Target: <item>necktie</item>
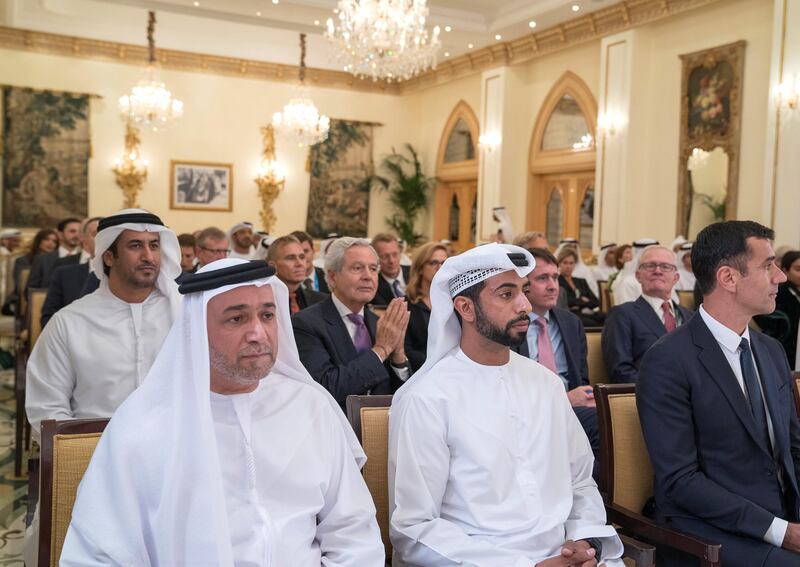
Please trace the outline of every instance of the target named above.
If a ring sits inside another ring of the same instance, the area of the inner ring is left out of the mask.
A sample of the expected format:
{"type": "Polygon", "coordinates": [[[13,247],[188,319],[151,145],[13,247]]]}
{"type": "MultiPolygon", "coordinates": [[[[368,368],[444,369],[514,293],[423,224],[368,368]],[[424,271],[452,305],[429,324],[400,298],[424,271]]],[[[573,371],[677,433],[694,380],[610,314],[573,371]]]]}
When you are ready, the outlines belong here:
{"type": "Polygon", "coordinates": [[[538,327],[537,338],[538,358],[538,362],[558,375],[558,373],[551,341],[547,327],[547,320],[543,317],[538,317],[534,322],[538,327]]]}
{"type": "Polygon", "coordinates": [[[290,313],[294,314],[300,311],[300,307],[297,300],[297,293],[297,291],[290,292],[290,313]]]}
{"type": "Polygon", "coordinates": [[[314,288],[314,281],[312,278],[308,278],[304,280],[304,285],[305,289],[309,290],[313,290],[317,291],[314,288]]]}
{"type": "Polygon", "coordinates": [[[754,362],[747,338],[742,338],[740,345],[740,362],[743,378],[747,391],[752,414],[755,420],[758,432],[761,438],[765,443],[767,448],[771,447],[768,430],[766,413],[763,400],[761,387],[756,372],[754,362]]]}
{"type": "Polygon", "coordinates": [[[676,320],[674,316],[671,311],[669,301],[665,301],[662,305],[662,309],[664,313],[664,324],[668,333],[676,329],[677,325],[676,320]]]}
{"type": "Polygon", "coordinates": [[[392,288],[394,296],[395,297],[400,297],[403,295],[400,289],[399,283],[399,279],[395,279],[392,284],[392,288]]]}
{"type": "Polygon", "coordinates": [[[346,315],[349,320],[356,325],[356,333],[353,340],[357,353],[361,353],[372,348],[372,342],[363,318],[360,314],[350,313],[346,315]]]}

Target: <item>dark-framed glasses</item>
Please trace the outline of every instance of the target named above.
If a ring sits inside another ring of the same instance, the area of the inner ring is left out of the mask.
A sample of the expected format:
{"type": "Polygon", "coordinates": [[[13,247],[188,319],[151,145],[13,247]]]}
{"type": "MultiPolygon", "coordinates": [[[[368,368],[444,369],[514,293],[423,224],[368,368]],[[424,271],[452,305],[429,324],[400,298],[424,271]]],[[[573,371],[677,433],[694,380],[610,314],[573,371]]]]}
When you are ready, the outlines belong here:
{"type": "Polygon", "coordinates": [[[666,273],[673,272],[677,270],[677,268],[674,264],[664,263],[649,262],[647,263],[640,264],[639,268],[647,272],[654,272],[657,268],[661,271],[666,273]]]}

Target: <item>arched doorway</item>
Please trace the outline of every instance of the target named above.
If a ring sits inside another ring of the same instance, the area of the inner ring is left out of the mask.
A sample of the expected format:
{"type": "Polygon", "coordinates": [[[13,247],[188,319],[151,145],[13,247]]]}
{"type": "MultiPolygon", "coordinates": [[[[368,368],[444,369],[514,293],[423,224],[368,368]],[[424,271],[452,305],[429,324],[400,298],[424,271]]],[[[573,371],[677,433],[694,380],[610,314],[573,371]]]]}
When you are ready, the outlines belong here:
{"type": "Polygon", "coordinates": [[[579,240],[583,251],[590,257],[593,245],[595,178],[595,126],[597,119],[597,104],[587,85],[574,73],[567,71],[551,89],[539,112],[531,141],[529,161],[529,183],[526,222],[529,229],[543,231],[552,246],[565,237],[573,237],[579,240]]]}
{"type": "Polygon", "coordinates": [[[434,240],[449,239],[457,253],[474,247],[475,241],[477,198],[478,162],[477,143],[480,129],[477,118],[468,104],[460,100],[449,117],[440,140],[437,158],[436,177],[436,189],[434,207],[434,240]]]}

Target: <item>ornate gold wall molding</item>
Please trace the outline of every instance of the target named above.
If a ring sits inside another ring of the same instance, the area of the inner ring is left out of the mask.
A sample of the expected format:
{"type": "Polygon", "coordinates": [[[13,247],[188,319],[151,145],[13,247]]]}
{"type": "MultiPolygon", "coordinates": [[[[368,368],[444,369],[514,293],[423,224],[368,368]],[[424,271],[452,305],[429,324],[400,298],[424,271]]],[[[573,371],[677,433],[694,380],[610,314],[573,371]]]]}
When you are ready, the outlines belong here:
{"type": "MultiPolygon", "coordinates": [[[[314,86],[394,95],[417,91],[439,85],[496,67],[521,63],[590,41],[715,3],[721,0],[624,0],[611,6],[555,26],[508,41],[494,44],[439,63],[437,68],[402,83],[376,82],[358,79],[345,72],[314,68],[307,70],[307,82],[314,86]]],[[[147,62],[147,48],[142,46],[68,36],[0,26],[0,47],[60,55],[127,63],[144,67],[147,62]]],[[[157,58],[163,68],[246,78],[294,83],[297,76],[297,66],[173,50],[157,49],[157,58]]]]}

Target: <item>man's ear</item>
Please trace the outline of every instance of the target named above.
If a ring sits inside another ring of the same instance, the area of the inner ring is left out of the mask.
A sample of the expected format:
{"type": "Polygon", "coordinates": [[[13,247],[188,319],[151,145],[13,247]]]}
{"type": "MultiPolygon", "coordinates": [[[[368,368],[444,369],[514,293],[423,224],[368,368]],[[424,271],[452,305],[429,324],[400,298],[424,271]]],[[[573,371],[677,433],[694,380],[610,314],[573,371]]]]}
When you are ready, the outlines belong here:
{"type": "Polygon", "coordinates": [[[474,322],[476,318],[474,302],[471,299],[464,296],[458,296],[453,300],[454,304],[454,308],[463,321],[474,322]]]}
{"type": "Polygon", "coordinates": [[[735,292],[740,275],[738,271],[732,267],[723,265],[716,271],[716,278],[717,286],[721,287],[727,291],[731,292],[735,292]]]}
{"type": "Polygon", "coordinates": [[[103,253],[102,257],[104,265],[110,268],[113,264],[113,253],[111,250],[107,250],[103,253]]]}

